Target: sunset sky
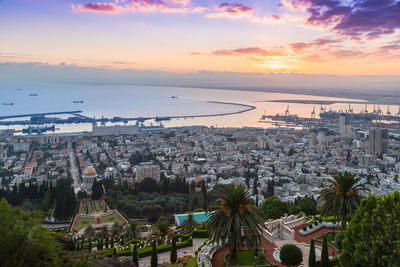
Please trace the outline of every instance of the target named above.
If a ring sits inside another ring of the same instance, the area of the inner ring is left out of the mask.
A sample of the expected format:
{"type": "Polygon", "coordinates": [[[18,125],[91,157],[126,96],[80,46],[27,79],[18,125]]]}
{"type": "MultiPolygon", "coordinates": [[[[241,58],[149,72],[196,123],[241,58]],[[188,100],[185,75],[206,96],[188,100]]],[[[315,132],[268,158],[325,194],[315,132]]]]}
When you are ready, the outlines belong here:
{"type": "Polygon", "coordinates": [[[225,1],[195,0],[114,0],[94,3],[89,0],[0,0],[0,63],[22,63],[105,68],[110,69],[158,70],[181,73],[194,72],[199,70],[245,72],[287,72],[311,74],[371,75],[400,75],[400,1],[396,0],[251,0],[225,1]]]}

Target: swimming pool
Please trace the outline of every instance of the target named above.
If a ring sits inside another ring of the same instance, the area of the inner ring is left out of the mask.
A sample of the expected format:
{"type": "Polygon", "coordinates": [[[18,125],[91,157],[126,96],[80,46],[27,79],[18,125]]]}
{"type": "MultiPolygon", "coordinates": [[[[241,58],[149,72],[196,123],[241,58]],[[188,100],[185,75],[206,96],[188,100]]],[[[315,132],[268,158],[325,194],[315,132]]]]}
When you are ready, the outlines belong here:
{"type": "MultiPolygon", "coordinates": [[[[205,212],[196,212],[198,213],[193,213],[194,219],[197,223],[201,223],[205,222],[210,218],[212,214],[210,213],[206,214],[205,212]]],[[[177,225],[181,225],[188,217],[188,215],[186,214],[175,214],[175,222],[177,225]]]]}

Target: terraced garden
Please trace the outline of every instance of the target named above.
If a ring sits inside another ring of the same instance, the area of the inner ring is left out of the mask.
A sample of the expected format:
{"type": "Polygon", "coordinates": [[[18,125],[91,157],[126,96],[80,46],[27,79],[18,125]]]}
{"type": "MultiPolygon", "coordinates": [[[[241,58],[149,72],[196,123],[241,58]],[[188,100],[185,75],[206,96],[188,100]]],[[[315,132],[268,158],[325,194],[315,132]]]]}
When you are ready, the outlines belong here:
{"type": "Polygon", "coordinates": [[[85,218],[79,217],[77,220],[76,224],[74,228],[75,229],[73,230],[77,232],[86,227],[93,224],[93,219],[91,218],[85,218]]]}
{"type": "Polygon", "coordinates": [[[105,223],[118,223],[120,225],[124,225],[125,223],[120,217],[118,214],[114,213],[112,214],[107,216],[103,216],[103,219],[105,223]]]}

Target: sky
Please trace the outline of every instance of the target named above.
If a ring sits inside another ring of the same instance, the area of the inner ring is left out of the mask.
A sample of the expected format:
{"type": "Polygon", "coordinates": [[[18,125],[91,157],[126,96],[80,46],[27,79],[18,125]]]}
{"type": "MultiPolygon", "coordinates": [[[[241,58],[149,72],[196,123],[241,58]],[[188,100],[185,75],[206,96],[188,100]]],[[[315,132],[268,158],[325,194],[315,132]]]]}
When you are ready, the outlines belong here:
{"type": "Polygon", "coordinates": [[[130,69],[137,70],[150,70],[177,73],[195,73],[200,71],[221,72],[318,74],[329,75],[400,75],[400,0],[237,0],[233,1],[189,0],[116,0],[93,2],[89,0],[0,0],[0,64],[7,66],[16,65],[53,66],[75,68],[98,68],[114,71],[130,69]]]}

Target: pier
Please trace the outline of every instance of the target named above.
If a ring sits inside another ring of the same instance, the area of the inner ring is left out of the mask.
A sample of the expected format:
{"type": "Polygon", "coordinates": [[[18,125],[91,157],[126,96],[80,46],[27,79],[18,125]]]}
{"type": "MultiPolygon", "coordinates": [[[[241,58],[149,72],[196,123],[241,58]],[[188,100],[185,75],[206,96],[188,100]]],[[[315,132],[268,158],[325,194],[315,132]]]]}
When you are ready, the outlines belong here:
{"type": "Polygon", "coordinates": [[[157,122],[168,121],[174,119],[180,119],[201,118],[222,116],[235,115],[253,110],[257,107],[250,105],[230,102],[208,101],[206,103],[216,104],[231,105],[241,107],[245,108],[244,109],[232,112],[219,113],[215,114],[188,115],[170,116],[139,117],[126,118],[122,117],[117,117],[107,118],[103,117],[99,118],[93,118],[80,114],[84,111],[77,110],[77,111],[52,112],[42,113],[34,113],[5,116],[0,116],[0,125],[6,126],[17,125],[33,125],[56,124],[66,124],[89,123],[99,123],[103,124],[108,123],[116,123],[121,122],[125,123],[134,122],[143,122],[153,120],[157,122]],[[68,118],[46,117],[52,115],[74,115],[68,118]],[[19,120],[8,120],[11,119],[15,119],[18,118],[29,118],[31,119],[19,120]]]}

